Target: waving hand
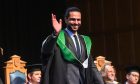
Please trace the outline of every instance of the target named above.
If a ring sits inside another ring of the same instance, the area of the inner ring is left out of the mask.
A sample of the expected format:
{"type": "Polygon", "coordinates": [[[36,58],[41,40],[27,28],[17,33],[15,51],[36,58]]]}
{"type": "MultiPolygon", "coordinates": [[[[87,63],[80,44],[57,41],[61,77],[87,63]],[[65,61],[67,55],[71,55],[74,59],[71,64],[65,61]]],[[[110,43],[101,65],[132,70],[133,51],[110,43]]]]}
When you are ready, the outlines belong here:
{"type": "Polygon", "coordinates": [[[61,30],[62,26],[62,19],[58,19],[60,20],[58,21],[57,22],[56,15],[52,14],[52,25],[54,29],[56,35],[58,35],[61,30]]]}

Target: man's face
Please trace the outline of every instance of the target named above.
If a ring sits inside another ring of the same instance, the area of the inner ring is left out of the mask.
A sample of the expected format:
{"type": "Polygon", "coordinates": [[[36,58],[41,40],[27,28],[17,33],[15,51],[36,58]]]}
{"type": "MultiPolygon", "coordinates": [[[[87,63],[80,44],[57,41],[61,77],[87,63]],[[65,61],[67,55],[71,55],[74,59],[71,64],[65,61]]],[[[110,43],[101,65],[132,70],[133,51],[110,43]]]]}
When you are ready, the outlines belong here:
{"type": "Polygon", "coordinates": [[[139,80],[139,73],[134,71],[133,72],[129,72],[131,73],[126,75],[128,76],[126,77],[128,82],[131,84],[137,84],[139,80]]]}
{"type": "Polygon", "coordinates": [[[77,31],[79,28],[81,24],[81,13],[76,11],[71,11],[73,12],[69,12],[69,17],[64,19],[66,20],[65,21],[68,27],[68,29],[69,29],[73,32],[77,32],[77,31]]]}
{"type": "Polygon", "coordinates": [[[106,69],[107,67],[106,72],[106,76],[108,80],[113,81],[115,80],[116,76],[115,75],[115,71],[113,67],[111,66],[107,66],[106,69]]]}
{"type": "Polygon", "coordinates": [[[41,71],[34,71],[33,73],[29,75],[29,81],[32,83],[40,83],[41,79],[41,71]]]}

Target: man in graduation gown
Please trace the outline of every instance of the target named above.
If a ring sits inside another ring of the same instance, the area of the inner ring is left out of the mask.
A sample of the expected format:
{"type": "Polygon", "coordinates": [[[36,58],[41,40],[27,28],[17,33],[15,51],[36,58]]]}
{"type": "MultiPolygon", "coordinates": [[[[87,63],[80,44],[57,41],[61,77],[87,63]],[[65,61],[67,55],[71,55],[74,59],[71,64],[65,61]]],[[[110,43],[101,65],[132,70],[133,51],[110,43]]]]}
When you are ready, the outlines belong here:
{"type": "Polygon", "coordinates": [[[77,32],[81,24],[81,14],[80,9],[79,9],[76,7],[71,7],[67,9],[65,15],[65,22],[67,26],[64,30],[61,30],[62,26],[62,20],[57,21],[56,17],[53,13],[52,16],[52,23],[54,30],[54,32],[45,39],[42,45],[41,51],[41,55],[42,61],[44,67],[43,68],[42,84],[104,84],[103,81],[103,80],[94,63],[93,62],[92,57],[90,53],[91,47],[91,41],[89,37],[88,36],[80,35],[77,32]]]}

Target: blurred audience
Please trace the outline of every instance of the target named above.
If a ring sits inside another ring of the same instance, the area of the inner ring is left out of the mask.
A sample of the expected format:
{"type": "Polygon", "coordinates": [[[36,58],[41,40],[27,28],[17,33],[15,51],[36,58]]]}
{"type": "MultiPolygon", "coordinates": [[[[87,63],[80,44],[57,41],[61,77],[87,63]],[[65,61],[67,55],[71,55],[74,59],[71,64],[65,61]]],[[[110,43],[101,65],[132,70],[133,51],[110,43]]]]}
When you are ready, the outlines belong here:
{"type": "Polygon", "coordinates": [[[42,65],[40,64],[36,64],[32,65],[28,65],[27,68],[27,83],[25,84],[40,84],[41,78],[41,69],[42,65]]]}
{"type": "Polygon", "coordinates": [[[125,84],[138,84],[140,72],[140,67],[138,66],[130,66],[126,68],[126,80],[125,84]]]}
{"type": "Polygon", "coordinates": [[[105,83],[106,84],[119,84],[121,83],[117,82],[116,76],[116,72],[113,66],[112,66],[108,64],[104,65],[104,66],[101,71],[100,71],[105,83]]]}

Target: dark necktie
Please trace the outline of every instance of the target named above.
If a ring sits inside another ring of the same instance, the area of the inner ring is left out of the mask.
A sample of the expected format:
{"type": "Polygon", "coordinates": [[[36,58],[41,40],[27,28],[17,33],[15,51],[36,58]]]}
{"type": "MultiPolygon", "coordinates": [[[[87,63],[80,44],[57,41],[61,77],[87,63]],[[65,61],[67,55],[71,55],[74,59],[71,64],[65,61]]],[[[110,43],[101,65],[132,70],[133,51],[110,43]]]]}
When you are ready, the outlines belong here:
{"type": "Polygon", "coordinates": [[[79,60],[80,57],[80,46],[78,41],[78,37],[75,35],[74,35],[76,46],[77,54],[79,60]]]}

